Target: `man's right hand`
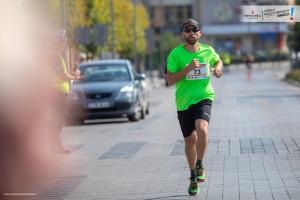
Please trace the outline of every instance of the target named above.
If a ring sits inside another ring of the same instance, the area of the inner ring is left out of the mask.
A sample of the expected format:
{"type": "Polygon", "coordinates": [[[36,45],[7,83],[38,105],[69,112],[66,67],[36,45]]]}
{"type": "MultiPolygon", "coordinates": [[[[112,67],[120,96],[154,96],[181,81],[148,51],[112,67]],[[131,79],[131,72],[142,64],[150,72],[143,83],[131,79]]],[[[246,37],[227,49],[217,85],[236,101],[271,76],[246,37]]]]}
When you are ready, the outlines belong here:
{"type": "Polygon", "coordinates": [[[189,65],[190,70],[195,70],[193,69],[199,68],[200,64],[199,65],[199,60],[197,59],[193,59],[191,63],[189,65]]]}
{"type": "Polygon", "coordinates": [[[179,81],[191,71],[197,68],[199,68],[200,64],[199,65],[199,60],[197,59],[193,59],[191,63],[186,65],[186,66],[183,70],[173,74],[168,71],[167,72],[167,81],[168,85],[171,85],[179,81]]]}

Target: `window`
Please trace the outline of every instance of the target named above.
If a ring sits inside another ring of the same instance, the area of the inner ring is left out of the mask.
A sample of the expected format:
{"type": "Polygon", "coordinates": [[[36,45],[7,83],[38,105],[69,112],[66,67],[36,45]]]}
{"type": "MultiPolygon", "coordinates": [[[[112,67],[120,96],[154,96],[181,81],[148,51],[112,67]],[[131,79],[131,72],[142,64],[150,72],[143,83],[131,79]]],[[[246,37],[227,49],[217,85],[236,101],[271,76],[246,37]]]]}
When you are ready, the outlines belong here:
{"type": "Polygon", "coordinates": [[[172,12],[171,7],[165,7],[165,13],[164,11],[165,15],[165,21],[166,25],[169,25],[171,22],[172,15],[171,10],[172,12]]]}
{"type": "Polygon", "coordinates": [[[101,64],[99,65],[95,65],[85,66],[82,71],[83,77],[84,77],[82,81],[85,82],[95,82],[114,81],[130,81],[130,77],[128,69],[126,65],[122,64],[101,64]]]}
{"type": "Polygon", "coordinates": [[[149,15],[151,20],[155,19],[154,18],[154,10],[155,8],[154,7],[150,7],[149,10],[149,15]]]}
{"type": "Polygon", "coordinates": [[[182,21],[182,20],[184,17],[183,13],[184,11],[184,7],[177,7],[177,18],[178,20],[176,21],[182,21]]]}
{"type": "Polygon", "coordinates": [[[187,9],[187,18],[192,18],[193,17],[192,14],[193,14],[192,10],[192,6],[188,6],[187,9]]]}

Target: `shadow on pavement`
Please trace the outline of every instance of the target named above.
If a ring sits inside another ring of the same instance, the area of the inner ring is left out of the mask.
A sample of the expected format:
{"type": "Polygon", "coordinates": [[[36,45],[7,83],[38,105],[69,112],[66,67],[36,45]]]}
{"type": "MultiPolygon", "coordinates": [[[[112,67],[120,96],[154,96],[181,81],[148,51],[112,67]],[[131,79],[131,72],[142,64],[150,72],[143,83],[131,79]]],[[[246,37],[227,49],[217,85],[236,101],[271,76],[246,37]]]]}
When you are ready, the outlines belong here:
{"type": "Polygon", "coordinates": [[[188,195],[174,195],[170,196],[161,197],[153,198],[148,198],[143,200],[158,200],[163,199],[161,200],[166,200],[170,199],[171,200],[178,199],[182,199],[182,197],[187,197],[187,198],[191,196],[188,195]]]}
{"type": "Polygon", "coordinates": [[[130,123],[127,118],[109,118],[107,119],[97,119],[85,120],[84,123],[78,124],[66,124],[67,127],[73,127],[84,126],[88,126],[104,124],[111,124],[126,123],[130,123]]]}

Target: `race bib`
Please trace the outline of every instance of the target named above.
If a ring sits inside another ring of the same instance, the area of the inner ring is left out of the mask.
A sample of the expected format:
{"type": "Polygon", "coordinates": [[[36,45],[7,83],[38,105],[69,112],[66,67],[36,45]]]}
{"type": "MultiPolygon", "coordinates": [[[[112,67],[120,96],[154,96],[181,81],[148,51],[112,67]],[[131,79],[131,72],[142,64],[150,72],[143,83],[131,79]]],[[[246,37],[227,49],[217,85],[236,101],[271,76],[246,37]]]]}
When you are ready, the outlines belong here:
{"type": "Polygon", "coordinates": [[[199,67],[195,69],[190,71],[186,76],[186,79],[189,80],[193,80],[206,79],[208,76],[208,72],[209,64],[207,63],[201,63],[199,67]]]}

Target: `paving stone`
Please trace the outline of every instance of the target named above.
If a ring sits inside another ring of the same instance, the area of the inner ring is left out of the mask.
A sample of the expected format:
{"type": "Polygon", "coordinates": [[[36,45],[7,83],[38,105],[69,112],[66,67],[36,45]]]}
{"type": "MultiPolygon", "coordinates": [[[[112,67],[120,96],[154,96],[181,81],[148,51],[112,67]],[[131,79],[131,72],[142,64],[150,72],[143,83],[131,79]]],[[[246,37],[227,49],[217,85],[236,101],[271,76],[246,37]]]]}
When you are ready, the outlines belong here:
{"type": "Polygon", "coordinates": [[[199,185],[201,192],[198,197],[191,197],[187,195],[188,180],[190,171],[184,154],[184,143],[176,115],[173,87],[156,89],[151,91],[151,113],[145,120],[135,123],[106,123],[72,127],[65,127],[63,135],[64,143],[73,148],[75,156],[70,156],[68,161],[76,163],[80,162],[86,178],[63,194],[61,199],[137,199],[142,200],[171,199],[236,200],[248,200],[269,199],[273,200],[300,199],[300,138],[299,134],[300,126],[300,90],[273,78],[273,71],[261,69],[254,72],[253,81],[244,80],[244,71],[238,70],[224,75],[223,79],[212,79],[217,96],[213,105],[212,116],[209,129],[209,142],[204,164],[208,181],[199,185]],[[72,143],[74,137],[76,137],[76,143],[72,143]],[[83,146],[73,146],[79,144],[83,146]]]}

